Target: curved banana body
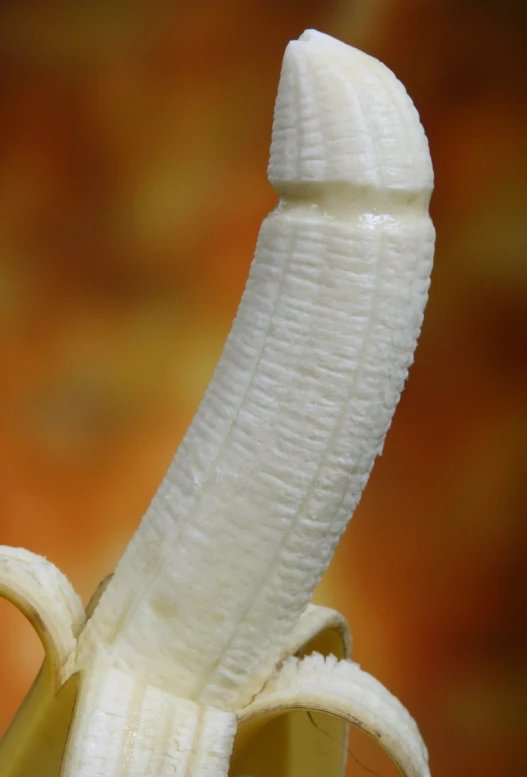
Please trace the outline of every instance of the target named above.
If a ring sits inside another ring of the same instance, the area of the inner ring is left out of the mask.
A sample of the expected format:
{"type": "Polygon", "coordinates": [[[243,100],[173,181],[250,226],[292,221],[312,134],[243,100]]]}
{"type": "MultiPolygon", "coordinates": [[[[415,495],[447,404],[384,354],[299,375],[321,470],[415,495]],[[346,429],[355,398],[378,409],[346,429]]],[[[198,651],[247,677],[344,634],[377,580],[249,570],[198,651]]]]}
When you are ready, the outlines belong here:
{"type": "Polygon", "coordinates": [[[426,209],[434,182],[427,141],[410,98],[391,72],[376,60],[325,35],[310,30],[286,48],[276,104],[268,179],[281,196],[278,207],[264,220],[240,308],[209,389],[161,487],[65,662],[69,672],[79,672],[79,693],[62,765],[61,777],[102,777],[227,775],[236,731],[254,718],[302,706],[327,711],[372,733],[407,776],[428,775],[426,752],[413,721],[387,691],[348,661],[349,636],[340,616],[308,604],[361,494],[376,456],[380,452],[412,360],[426,303],[435,235],[426,209]],[[311,657],[285,660],[308,649],[337,653],[344,661],[311,657]]]}

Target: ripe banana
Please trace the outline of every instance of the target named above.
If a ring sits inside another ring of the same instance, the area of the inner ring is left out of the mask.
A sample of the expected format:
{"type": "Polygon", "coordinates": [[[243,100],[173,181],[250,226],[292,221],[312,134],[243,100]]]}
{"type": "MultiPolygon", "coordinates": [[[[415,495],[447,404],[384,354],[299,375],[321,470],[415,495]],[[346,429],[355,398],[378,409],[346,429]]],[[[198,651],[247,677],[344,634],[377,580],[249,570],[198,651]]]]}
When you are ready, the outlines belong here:
{"type": "Polygon", "coordinates": [[[0,773],[6,777],[136,777],[220,777],[233,774],[304,776],[342,774],[345,749],[306,730],[295,709],[330,713],[326,727],[344,743],[348,724],[357,725],[377,740],[407,777],[428,776],[427,753],[414,721],[392,694],[350,660],[350,637],[340,614],[308,603],[361,494],[382,445],[412,361],[426,303],[435,235],[427,210],[434,178],[426,138],[411,100],[393,74],[378,61],[321,33],[309,30],[286,48],[277,96],[268,174],[281,202],[262,224],[247,286],[218,367],[197,414],[159,490],[112,576],[97,595],[87,617],[68,581],[47,560],[20,549],[0,548],[0,592],[20,607],[37,629],[47,652],[43,669],[0,746],[0,773]]]}

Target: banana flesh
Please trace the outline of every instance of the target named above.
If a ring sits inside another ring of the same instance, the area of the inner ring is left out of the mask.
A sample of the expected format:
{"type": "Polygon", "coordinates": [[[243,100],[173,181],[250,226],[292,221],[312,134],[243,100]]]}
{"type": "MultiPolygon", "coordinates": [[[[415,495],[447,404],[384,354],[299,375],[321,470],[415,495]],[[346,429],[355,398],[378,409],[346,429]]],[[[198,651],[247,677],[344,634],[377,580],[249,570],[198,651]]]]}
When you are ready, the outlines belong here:
{"type": "MultiPolygon", "coordinates": [[[[349,660],[351,645],[346,623],[338,613],[308,604],[356,505],[383,444],[412,360],[426,305],[435,235],[427,210],[434,179],[427,142],[412,101],[392,73],[378,61],[319,32],[308,31],[286,48],[276,104],[268,174],[281,202],[262,224],[248,282],[225,349],[201,406],[153,502],[110,579],[97,592],[86,616],[69,583],[46,561],[24,551],[0,548],[0,591],[21,608],[38,629],[46,650],[45,669],[0,747],[9,777],[97,777],[226,776],[248,766],[252,775],[308,775],[307,749],[291,722],[298,707],[332,714],[334,731],[344,736],[348,724],[358,725],[378,741],[407,777],[428,776],[427,754],[414,721],[391,694],[349,660]],[[21,744],[28,732],[36,743],[46,740],[43,709],[72,710],[73,716],[57,759],[44,771],[21,744]],[[278,764],[275,759],[280,739],[285,744],[278,764]],[[73,688],[66,701],[60,698],[64,687],[73,688]],[[44,586],[27,584],[41,574],[44,586]]],[[[322,754],[324,774],[342,774],[344,752],[330,746],[322,754]]]]}
{"type": "Polygon", "coordinates": [[[237,721],[235,714],[211,708],[190,700],[176,697],[129,674],[97,661],[82,673],[78,700],[60,777],[90,777],[108,775],[131,777],[135,775],[155,776],[190,775],[227,775],[237,721]]]}
{"type": "Polygon", "coordinates": [[[245,293],[211,385],[162,485],[79,641],[79,667],[89,660],[93,648],[104,649],[118,668],[147,672],[152,681],[178,695],[232,711],[248,703],[269,676],[292,629],[309,600],[360,497],[375,458],[381,450],[412,359],[426,302],[433,254],[433,229],[426,210],[433,177],[426,138],[409,97],[394,76],[381,63],[327,36],[310,32],[287,47],[278,91],[268,177],[281,195],[280,204],[262,225],[245,293]]]}

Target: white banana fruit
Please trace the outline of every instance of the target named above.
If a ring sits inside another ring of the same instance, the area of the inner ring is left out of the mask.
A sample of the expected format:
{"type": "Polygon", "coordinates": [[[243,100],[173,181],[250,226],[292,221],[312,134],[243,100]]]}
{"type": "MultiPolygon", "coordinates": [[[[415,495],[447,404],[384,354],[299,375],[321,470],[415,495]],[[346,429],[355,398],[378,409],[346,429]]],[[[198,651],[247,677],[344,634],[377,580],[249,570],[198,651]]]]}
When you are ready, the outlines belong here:
{"type": "Polygon", "coordinates": [[[31,692],[0,747],[0,773],[14,777],[41,774],[68,777],[220,777],[250,769],[251,775],[341,774],[344,750],[331,741],[323,763],[309,755],[311,744],[288,724],[287,710],[302,708],[328,712],[340,720],[335,729],[343,738],[347,722],[361,726],[385,748],[405,776],[428,776],[427,753],[413,720],[393,696],[349,659],[350,643],[345,621],[335,612],[308,604],[358,501],[383,442],[412,361],[426,303],[435,235],[427,210],[434,180],[428,145],[416,111],[403,86],[382,63],[326,35],[309,30],[286,48],[276,103],[268,179],[280,195],[280,205],[264,220],[240,309],[208,391],[162,485],[85,625],[81,606],[66,580],[44,559],[10,548],[0,550],[0,590],[38,621],[53,678],[31,692]],[[35,767],[43,740],[41,711],[73,704],[60,699],[64,683],[78,689],[71,725],[47,771],[35,767]],[[281,766],[269,734],[290,741],[281,766]],[[32,733],[34,746],[24,741],[25,731],[32,733]]]}

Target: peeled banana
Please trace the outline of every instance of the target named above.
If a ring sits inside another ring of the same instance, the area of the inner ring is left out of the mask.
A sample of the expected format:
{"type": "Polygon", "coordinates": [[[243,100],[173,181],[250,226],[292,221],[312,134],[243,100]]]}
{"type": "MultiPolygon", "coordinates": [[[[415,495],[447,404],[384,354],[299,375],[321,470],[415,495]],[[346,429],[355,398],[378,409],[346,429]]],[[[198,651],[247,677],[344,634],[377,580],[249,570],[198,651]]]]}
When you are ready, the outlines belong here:
{"type": "Polygon", "coordinates": [[[387,690],[350,660],[350,635],[340,614],[309,602],[362,492],[375,458],[380,452],[412,360],[426,305],[435,235],[427,210],[434,180],[427,141],[416,111],[403,86],[385,66],[368,55],[316,31],[308,31],[286,48],[277,96],[268,175],[281,200],[262,225],[245,292],[211,384],[161,486],[113,574],[85,613],[68,580],[48,561],[22,549],[0,548],[0,593],[19,607],[36,627],[46,650],[45,665],[0,746],[0,774],[4,777],[184,777],[339,775],[344,769],[347,724],[357,725],[380,743],[406,777],[429,775],[427,753],[413,719],[387,690]],[[294,710],[328,713],[326,729],[333,734],[314,745],[294,710]]]}

